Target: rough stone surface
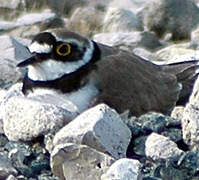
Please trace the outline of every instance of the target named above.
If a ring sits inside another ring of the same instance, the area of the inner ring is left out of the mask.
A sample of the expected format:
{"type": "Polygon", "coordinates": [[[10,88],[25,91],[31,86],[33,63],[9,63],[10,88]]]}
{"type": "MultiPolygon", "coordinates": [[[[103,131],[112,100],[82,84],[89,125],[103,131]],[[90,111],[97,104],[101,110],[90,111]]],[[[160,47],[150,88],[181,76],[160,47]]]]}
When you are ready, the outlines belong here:
{"type": "Polygon", "coordinates": [[[172,118],[168,116],[164,116],[164,115],[160,113],[151,112],[138,117],[140,118],[132,117],[130,118],[125,120],[125,122],[131,130],[133,135],[135,136],[140,133],[145,134],[146,134],[149,132],[154,132],[161,133],[165,129],[171,126],[172,127],[180,126],[181,122],[181,120],[172,118]],[[135,129],[139,130],[138,131],[137,133],[135,129]]]}
{"type": "Polygon", "coordinates": [[[99,32],[100,28],[101,28],[104,16],[104,12],[101,11],[93,7],[86,7],[82,8],[77,8],[72,15],[70,19],[70,22],[68,26],[71,30],[79,33],[85,36],[90,37],[98,32],[99,32]]]}
{"type": "Polygon", "coordinates": [[[74,117],[74,114],[64,109],[54,105],[37,101],[38,100],[33,100],[23,97],[19,97],[15,96],[17,97],[12,97],[8,99],[4,106],[5,113],[3,117],[4,129],[4,131],[7,136],[10,140],[30,140],[41,135],[45,134],[49,132],[55,132],[67,123],[71,121],[74,117]],[[15,109],[15,111],[12,110],[15,109]]]}
{"type": "Polygon", "coordinates": [[[26,58],[30,56],[30,53],[28,53],[26,47],[25,49],[25,45],[29,42],[29,40],[17,38],[13,38],[7,35],[2,35],[4,36],[0,36],[0,88],[8,88],[15,83],[21,79],[22,75],[21,71],[15,67],[17,63],[16,59],[22,59],[26,58]]]}
{"type": "Polygon", "coordinates": [[[153,61],[153,63],[157,63],[156,62],[152,60],[156,59],[154,58],[154,54],[148,50],[147,50],[142,47],[138,47],[133,49],[133,53],[141,57],[146,60],[153,61]]]}
{"type": "Polygon", "coordinates": [[[132,11],[127,9],[113,8],[110,7],[107,11],[106,15],[105,16],[102,29],[103,29],[103,32],[129,32],[137,30],[141,30],[143,29],[139,21],[135,15],[132,11]]]}
{"type": "Polygon", "coordinates": [[[0,152],[0,179],[6,179],[10,174],[17,175],[17,170],[13,167],[12,163],[8,157],[6,153],[0,152]]]}
{"type": "Polygon", "coordinates": [[[8,180],[17,180],[17,178],[15,176],[11,175],[10,175],[5,179],[8,180]]]}
{"type": "Polygon", "coordinates": [[[153,50],[160,47],[161,45],[161,44],[157,38],[153,33],[149,32],[145,31],[147,32],[132,32],[126,33],[122,32],[108,33],[102,33],[94,35],[93,39],[98,42],[111,46],[121,47],[125,47],[131,50],[132,50],[137,47],[141,47],[152,51],[153,50]]]}
{"type": "Polygon", "coordinates": [[[181,62],[184,61],[195,60],[199,59],[199,53],[198,51],[191,48],[189,48],[189,44],[185,43],[183,44],[179,44],[171,45],[161,49],[158,51],[156,51],[154,60],[158,61],[162,61],[164,64],[169,63],[181,62]]]}
{"type": "Polygon", "coordinates": [[[6,88],[6,89],[10,87],[11,85],[15,83],[20,79],[22,75],[20,71],[16,69],[16,67],[13,62],[11,62],[7,60],[3,59],[0,56],[0,87],[2,88],[6,88]]]}
{"type": "Polygon", "coordinates": [[[178,149],[177,145],[172,141],[168,138],[158,134],[154,133],[152,133],[147,139],[145,144],[146,148],[145,151],[146,155],[154,160],[163,159],[175,158],[181,155],[183,152],[182,150],[178,149]]]}
{"type": "Polygon", "coordinates": [[[172,117],[176,119],[182,119],[183,118],[184,108],[186,107],[182,106],[177,106],[172,110],[171,117],[172,117]]]}
{"type": "Polygon", "coordinates": [[[4,133],[3,126],[3,112],[1,110],[1,102],[2,102],[4,97],[6,93],[6,91],[4,90],[0,90],[0,134],[3,134],[4,133]]]}
{"type": "Polygon", "coordinates": [[[16,9],[20,4],[20,0],[9,0],[7,1],[0,1],[0,7],[3,8],[16,9]]]}
{"type": "Polygon", "coordinates": [[[45,11],[47,12],[37,13],[30,13],[22,16],[17,19],[16,23],[21,26],[24,26],[31,25],[45,21],[47,21],[51,20],[55,18],[55,14],[51,12],[45,11]]]}
{"type": "Polygon", "coordinates": [[[197,26],[199,16],[198,15],[199,10],[198,9],[196,5],[192,1],[186,0],[150,0],[146,6],[146,7],[144,15],[144,22],[147,27],[161,37],[162,36],[168,31],[172,33],[172,39],[177,40],[183,39],[190,38],[190,34],[192,29],[197,26]]]}
{"type": "Polygon", "coordinates": [[[125,158],[118,160],[114,163],[112,165],[108,170],[106,173],[107,174],[102,175],[101,180],[116,180],[114,179],[121,180],[135,180],[139,179],[140,174],[141,164],[138,160],[134,160],[125,158]]]}
{"type": "Polygon", "coordinates": [[[0,20],[0,31],[4,31],[13,29],[17,27],[18,25],[15,23],[7,21],[4,21],[0,20]]]}
{"type": "Polygon", "coordinates": [[[85,145],[79,145],[70,143],[66,144],[60,144],[56,146],[51,154],[51,167],[54,174],[59,177],[60,180],[71,179],[80,180],[84,179],[91,180],[100,180],[101,175],[103,174],[114,161],[112,157],[97,151],[94,149],[85,145]]]}
{"type": "Polygon", "coordinates": [[[199,79],[197,79],[191,96],[189,102],[186,106],[184,110],[183,118],[182,120],[183,138],[185,142],[193,148],[193,147],[198,149],[199,136],[198,131],[199,133],[199,101],[198,103],[199,97],[199,79]]]}
{"type": "Polygon", "coordinates": [[[54,146],[65,143],[69,143],[84,144],[93,148],[101,152],[108,153],[117,159],[126,156],[126,150],[128,146],[130,139],[131,135],[130,131],[126,125],[122,121],[116,111],[110,108],[104,104],[100,104],[84,112],[75,119],[70,123],[59,131],[55,136],[53,142],[54,146]]]}
{"type": "Polygon", "coordinates": [[[54,12],[60,16],[63,14],[66,14],[71,12],[72,9],[73,11],[75,7],[77,7],[87,4],[87,1],[89,0],[72,0],[74,1],[68,0],[60,0],[55,3],[54,0],[50,0],[48,1],[49,5],[54,12]]]}
{"type": "Polygon", "coordinates": [[[109,7],[113,7],[117,8],[119,7],[125,9],[133,9],[133,13],[134,12],[136,13],[139,9],[143,7],[143,5],[148,1],[146,0],[126,0],[120,1],[116,0],[112,0],[109,5],[109,7]]]}

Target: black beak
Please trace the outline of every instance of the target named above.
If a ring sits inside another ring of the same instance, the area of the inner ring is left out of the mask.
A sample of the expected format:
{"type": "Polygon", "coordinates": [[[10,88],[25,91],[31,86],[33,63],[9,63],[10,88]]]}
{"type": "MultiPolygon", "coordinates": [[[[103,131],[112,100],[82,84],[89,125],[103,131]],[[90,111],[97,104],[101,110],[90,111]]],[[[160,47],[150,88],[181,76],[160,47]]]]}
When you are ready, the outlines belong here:
{"type": "Polygon", "coordinates": [[[22,61],[17,64],[17,67],[23,67],[33,64],[36,60],[36,56],[34,55],[22,61]]]}

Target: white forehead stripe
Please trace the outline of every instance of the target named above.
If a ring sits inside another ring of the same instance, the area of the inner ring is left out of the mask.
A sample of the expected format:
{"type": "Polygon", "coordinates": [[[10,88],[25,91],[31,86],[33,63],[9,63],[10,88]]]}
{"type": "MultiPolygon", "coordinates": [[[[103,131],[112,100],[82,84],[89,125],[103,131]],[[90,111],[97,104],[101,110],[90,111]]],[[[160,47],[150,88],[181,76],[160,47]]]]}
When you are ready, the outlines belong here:
{"type": "Polygon", "coordinates": [[[38,42],[34,42],[28,47],[31,53],[35,52],[38,53],[47,53],[51,52],[52,48],[52,44],[51,46],[45,43],[43,44],[39,44],[38,42]]]}

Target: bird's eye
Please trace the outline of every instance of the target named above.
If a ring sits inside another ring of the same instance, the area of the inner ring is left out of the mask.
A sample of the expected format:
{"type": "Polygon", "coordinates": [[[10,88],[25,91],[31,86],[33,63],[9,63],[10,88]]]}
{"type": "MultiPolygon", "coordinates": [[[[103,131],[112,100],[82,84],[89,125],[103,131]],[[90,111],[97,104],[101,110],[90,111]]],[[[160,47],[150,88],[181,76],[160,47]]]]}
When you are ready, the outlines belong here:
{"type": "Polygon", "coordinates": [[[69,54],[70,54],[71,50],[71,46],[67,43],[61,43],[63,44],[59,44],[56,48],[56,53],[61,56],[65,56],[69,54]]]}

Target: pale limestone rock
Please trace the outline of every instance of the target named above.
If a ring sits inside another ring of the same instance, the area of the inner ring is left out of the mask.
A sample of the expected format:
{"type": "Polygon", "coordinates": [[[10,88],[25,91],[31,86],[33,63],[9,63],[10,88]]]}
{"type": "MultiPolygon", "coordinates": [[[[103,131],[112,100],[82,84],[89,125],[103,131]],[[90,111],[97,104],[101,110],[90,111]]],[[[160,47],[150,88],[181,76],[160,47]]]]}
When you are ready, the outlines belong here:
{"type": "Polygon", "coordinates": [[[155,57],[154,60],[161,61],[163,62],[163,64],[169,63],[173,63],[185,61],[194,60],[199,59],[199,52],[196,50],[189,48],[189,44],[187,43],[182,43],[180,44],[176,44],[168,46],[157,51],[156,52],[154,56],[155,57]]]}
{"type": "Polygon", "coordinates": [[[101,33],[94,35],[93,39],[97,42],[111,46],[115,46],[121,48],[125,47],[131,51],[133,51],[134,48],[144,48],[149,50],[153,50],[160,47],[161,45],[161,44],[155,34],[147,31],[140,32],[136,31],[132,32],[117,32],[105,33],[101,33]]]}
{"type": "Polygon", "coordinates": [[[199,149],[198,142],[199,144],[199,78],[197,78],[197,79],[194,86],[193,91],[190,97],[189,102],[186,106],[184,110],[182,121],[183,138],[185,142],[193,148],[193,147],[199,149]]]}
{"type": "Polygon", "coordinates": [[[56,14],[49,11],[51,10],[47,10],[45,11],[41,12],[43,13],[31,13],[23,15],[16,20],[16,24],[20,26],[24,26],[31,25],[38,23],[45,22],[43,21],[48,21],[54,19],[56,15],[54,15],[56,14]]]}
{"type": "Polygon", "coordinates": [[[145,151],[146,155],[154,160],[166,159],[173,158],[180,156],[183,152],[182,150],[178,149],[177,144],[176,144],[168,138],[164,136],[154,133],[152,133],[147,139],[145,143],[145,151]]]}
{"type": "Polygon", "coordinates": [[[97,151],[94,149],[85,145],[80,145],[69,143],[67,144],[60,144],[56,146],[51,154],[51,167],[54,174],[54,175],[58,176],[60,180],[80,180],[84,179],[89,180],[100,180],[101,175],[103,174],[114,161],[112,157],[97,151]]]}
{"type": "Polygon", "coordinates": [[[55,135],[53,143],[54,146],[65,143],[84,144],[93,148],[101,152],[107,153],[111,155],[117,159],[126,156],[126,152],[130,139],[131,135],[130,131],[126,125],[122,121],[120,117],[116,112],[116,111],[110,108],[104,104],[100,104],[86,111],[81,114],[75,119],[70,123],[63,128],[55,135]]]}
{"type": "Polygon", "coordinates": [[[134,180],[138,180],[141,176],[141,171],[140,173],[141,167],[141,163],[137,160],[130,159],[124,158],[122,158],[113,163],[106,173],[102,175],[101,180],[134,180]]]}
{"type": "Polygon", "coordinates": [[[1,90],[0,88],[0,134],[4,134],[3,125],[3,113],[1,109],[1,101],[2,103],[4,96],[5,98],[6,92],[6,90],[1,89],[3,90],[1,90]]]}
{"type": "Polygon", "coordinates": [[[5,179],[8,180],[17,180],[17,178],[11,174],[12,175],[10,175],[5,179]]]}
{"type": "Polygon", "coordinates": [[[103,32],[129,32],[137,30],[143,30],[143,29],[139,21],[135,15],[131,10],[132,9],[125,9],[115,8],[109,7],[107,11],[105,16],[102,29],[103,29],[103,32]]]}
{"type": "Polygon", "coordinates": [[[185,107],[183,106],[177,106],[172,110],[171,115],[171,117],[178,119],[182,119],[183,117],[183,115],[185,107]]]}
{"type": "Polygon", "coordinates": [[[74,12],[73,12],[69,22],[68,28],[73,31],[85,36],[89,37],[98,32],[99,32],[103,22],[104,14],[103,12],[93,7],[79,7],[81,8],[76,8],[74,12]]]}
{"type": "Polygon", "coordinates": [[[44,103],[44,102],[26,98],[18,96],[15,96],[8,99],[6,103],[4,104],[4,108],[5,112],[3,117],[4,131],[7,137],[11,140],[23,140],[25,141],[30,140],[41,135],[44,135],[50,132],[55,133],[59,129],[72,120],[76,114],[75,115],[71,112],[67,111],[67,110],[55,105],[48,103],[44,103]]]}

